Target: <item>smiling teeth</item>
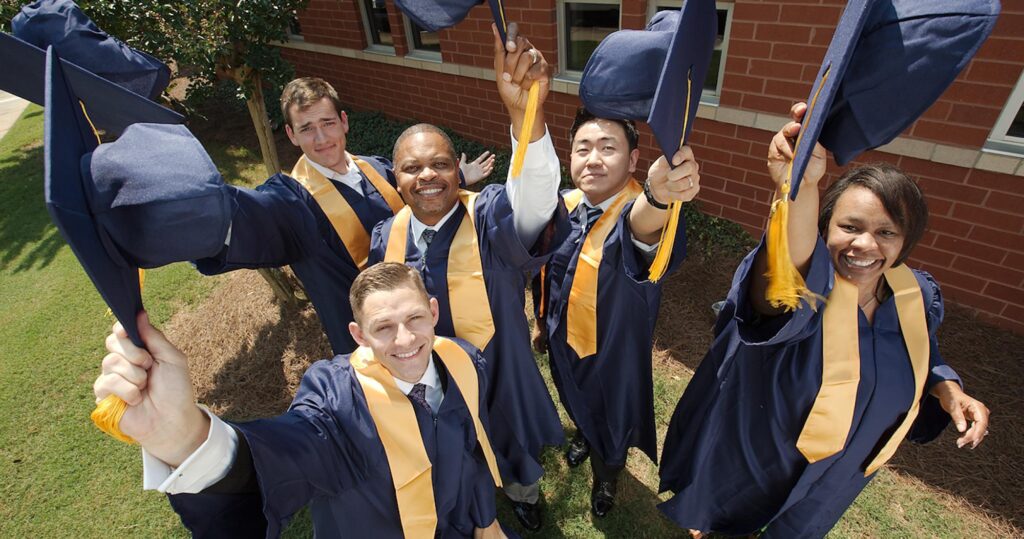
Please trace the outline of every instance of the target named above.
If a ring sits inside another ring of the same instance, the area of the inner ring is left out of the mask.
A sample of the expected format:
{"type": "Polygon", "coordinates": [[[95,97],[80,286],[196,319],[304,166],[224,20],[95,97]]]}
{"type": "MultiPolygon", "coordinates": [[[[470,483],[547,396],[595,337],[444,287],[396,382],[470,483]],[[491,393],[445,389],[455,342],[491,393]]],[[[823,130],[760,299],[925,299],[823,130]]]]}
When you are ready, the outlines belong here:
{"type": "Polygon", "coordinates": [[[395,356],[401,358],[405,359],[415,356],[418,351],[418,349],[412,351],[405,354],[395,354],[395,356]]]}
{"type": "Polygon", "coordinates": [[[868,267],[874,264],[878,260],[857,260],[846,256],[846,260],[850,265],[858,267],[868,267]]]}
{"type": "Polygon", "coordinates": [[[431,189],[427,190],[421,190],[419,193],[422,195],[434,195],[439,193],[443,190],[441,189],[431,189]]]}

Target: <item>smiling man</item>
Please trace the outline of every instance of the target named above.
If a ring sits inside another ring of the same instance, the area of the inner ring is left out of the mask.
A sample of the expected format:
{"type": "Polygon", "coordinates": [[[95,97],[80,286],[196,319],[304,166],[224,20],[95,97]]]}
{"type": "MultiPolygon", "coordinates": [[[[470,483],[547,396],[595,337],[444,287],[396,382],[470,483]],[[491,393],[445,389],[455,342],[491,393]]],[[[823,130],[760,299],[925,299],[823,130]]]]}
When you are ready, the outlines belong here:
{"type": "Polygon", "coordinates": [[[361,345],[353,353],[317,362],[308,369],[288,412],[274,418],[230,425],[194,403],[186,358],[140,315],[140,329],[147,349],[135,347],[119,324],[107,341],[108,355],[94,389],[98,399],[113,393],[129,402],[119,428],[143,446],[146,488],[168,493],[172,505],[195,537],[276,537],[295,512],[309,503],[316,534],[323,537],[504,537],[496,520],[494,494],[499,475],[486,430],[486,381],[479,351],[464,341],[434,337],[439,305],[428,297],[418,273],[404,265],[383,263],[367,269],[353,283],[349,301],[357,320],[350,325],[351,336],[361,345]]]}
{"type": "MultiPolygon", "coordinates": [[[[371,229],[379,222],[393,215],[405,205],[396,188],[390,161],[382,157],[354,156],[346,151],[349,122],[334,88],[321,78],[307,77],[293,80],[284,89],[280,100],[288,138],[304,152],[289,174],[276,174],[255,190],[231,187],[234,200],[232,225],[222,252],[215,257],[194,261],[203,274],[218,274],[236,269],[290,266],[304,286],[315,308],[335,353],[347,353],[357,346],[346,329],[353,315],[344,300],[355,277],[366,266],[371,229]]],[[[488,175],[494,159],[482,157],[465,165],[466,183],[473,183],[488,175]]]]}
{"type": "Polygon", "coordinates": [[[487,405],[492,424],[491,432],[501,474],[518,519],[530,531],[541,527],[538,482],[543,473],[539,456],[544,445],[558,445],[565,439],[559,418],[530,349],[529,330],[524,311],[526,282],[523,273],[541,267],[551,246],[563,238],[568,229],[564,213],[557,212],[560,166],[544,122],[543,103],[549,88],[548,66],[542,55],[518,34],[515,23],[508,25],[508,44],[504,47],[495,30],[494,47],[498,90],[510,115],[512,133],[519,134],[524,121],[528,89],[532,84],[540,85],[540,105],[529,141],[512,140],[513,145],[529,144],[520,178],[509,178],[505,185],[490,185],[478,194],[459,189],[456,154],[448,137],[434,125],[420,124],[409,128],[397,140],[393,154],[398,185],[408,205],[393,218],[378,225],[373,232],[370,262],[381,260],[407,263],[421,272],[428,292],[438,300],[440,314],[436,332],[464,339],[483,351],[487,363],[486,374],[491,392],[487,405]]]}

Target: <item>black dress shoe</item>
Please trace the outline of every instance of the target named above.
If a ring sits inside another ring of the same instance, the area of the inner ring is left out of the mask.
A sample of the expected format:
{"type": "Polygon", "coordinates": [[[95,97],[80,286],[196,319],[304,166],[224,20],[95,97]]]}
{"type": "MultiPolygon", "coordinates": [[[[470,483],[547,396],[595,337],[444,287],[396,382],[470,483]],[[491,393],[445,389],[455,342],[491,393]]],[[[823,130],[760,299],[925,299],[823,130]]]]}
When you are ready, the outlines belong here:
{"type": "Polygon", "coordinates": [[[614,508],[614,499],[616,492],[616,484],[613,482],[595,480],[592,490],[591,501],[591,509],[593,514],[597,517],[603,517],[614,508]]]}
{"type": "Polygon", "coordinates": [[[512,501],[514,513],[521,525],[526,529],[530,531],[536,531],[540,529],[542,525],[540,502],[532,503],[512,501]]]}
{"type": "Polygon", "coordinates": [[[589,457],[590,451],[590,447],[587,441],[581,436],[577,434],[570,442],[566,451],[565,455],[567,462],[570,467],[577,467],[589,457]]]}

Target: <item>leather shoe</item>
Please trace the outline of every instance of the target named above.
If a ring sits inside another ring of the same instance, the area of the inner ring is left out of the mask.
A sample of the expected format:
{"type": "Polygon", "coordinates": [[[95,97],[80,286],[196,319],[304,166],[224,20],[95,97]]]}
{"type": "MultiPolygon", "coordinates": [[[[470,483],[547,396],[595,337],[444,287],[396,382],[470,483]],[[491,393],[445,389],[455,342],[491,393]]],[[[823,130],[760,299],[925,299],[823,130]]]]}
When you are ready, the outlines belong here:
{"type": "Polygon", "coordinates": [[[540,502],[532,503],[513,501],[512,505],[514,513],[520,524],[526,529],[530,531],[536,531],[540,529],[542,525],[540,502]]]}
{"type": "Polygon", "coordinates": [[[597,517],[603,517],[614,508],[614,499],[616,492],[616,484],[613,482],[595,480],[592,490],[591,501],[591,509],[593,514],[597,517]]]}
{"type": "Polygon", "coordinates": [[[565,455],[567,462],[570,467],[577,467],[589,457],[590,451],[590,447],[587,441],[581,436],[577,434],[570,442],[566,451],[565,455]]]}

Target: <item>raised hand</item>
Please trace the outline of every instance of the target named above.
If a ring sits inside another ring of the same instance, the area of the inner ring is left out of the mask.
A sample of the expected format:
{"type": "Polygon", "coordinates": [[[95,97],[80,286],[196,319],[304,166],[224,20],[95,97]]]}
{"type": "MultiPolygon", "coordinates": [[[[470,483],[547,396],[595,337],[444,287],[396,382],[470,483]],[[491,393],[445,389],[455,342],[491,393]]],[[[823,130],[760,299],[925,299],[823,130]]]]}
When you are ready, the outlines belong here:
{"type": "Polygon", "coordinates": [[[141,337],[146,345],[145,349],[134,346],[120,323],[114,325],[112,334],[106,338],[106,347],[109,352],[102,361],[102,372],[93,385],[97,402],[112,394],[124,400],[129,405],[119,424],[120,430],[140,443],[149,453],[172,466],[178,466],[206,440],[209,429],[209,418],[198,408],[188,371],[187,358],[156,329],[150,324],[144,311],[139,316],[138,324],[141,337]]]}
{"type": "Polygon", "coordinates": [[[459,163],[459,167],[463,174],[466,186],[470,186],[488,177],[493,171],[495,160],[495,156],[488,151],[485,151],[472,161],[467,162],[466,154],[462,152],[459,163]]]}
{"type": "MultiPolygon", "coordinates": [[[[777,133],[769,144],[767,164],[769,173],[777,187],[782,185],[787,178],[790,165],[793,161],[796,144],[796,139],[802,127],[801,121],[806,113],[807,105],[802,102],[791,106],[790,114],[792,121],[788,123],[777,133]]],[[[825,173],[826,169],[826,151],[820,144],[816,143],[805,171],[801,185],[807,185],[816,186],[825,173]]]]}
{"type": "MultiPolygon", "coordinates": [[[[512,118],[514,133],[518,134],[518,128],[525,113],[530,87],[535,83],[539,85],[539,103],[543,104],[550,89],[550,68],[542,53],[533,47],[527,39],[519,35],[517,24],[513,22],[508,24],[506,44],[502,42],[496,27],[492,23],[492,32],[494,36],[494,66],[498,91],[512,118]]],[[[545,131],[544,124],[538,110],[538,118],[534,126],[532,141],[542,137],[545,131]]]]}
{"type": "Polygon", "coordinates": [[[673,163],[676,168],[671,168],[663,155],[649,167],[648,175],[649,188],[656,201],[666,204],[675,201],[684,202],[692,200],[698,193],[700,188],[699,166],[694,159],[694,154],[689,146],[684,146],[673,155],[673,163]]]}

